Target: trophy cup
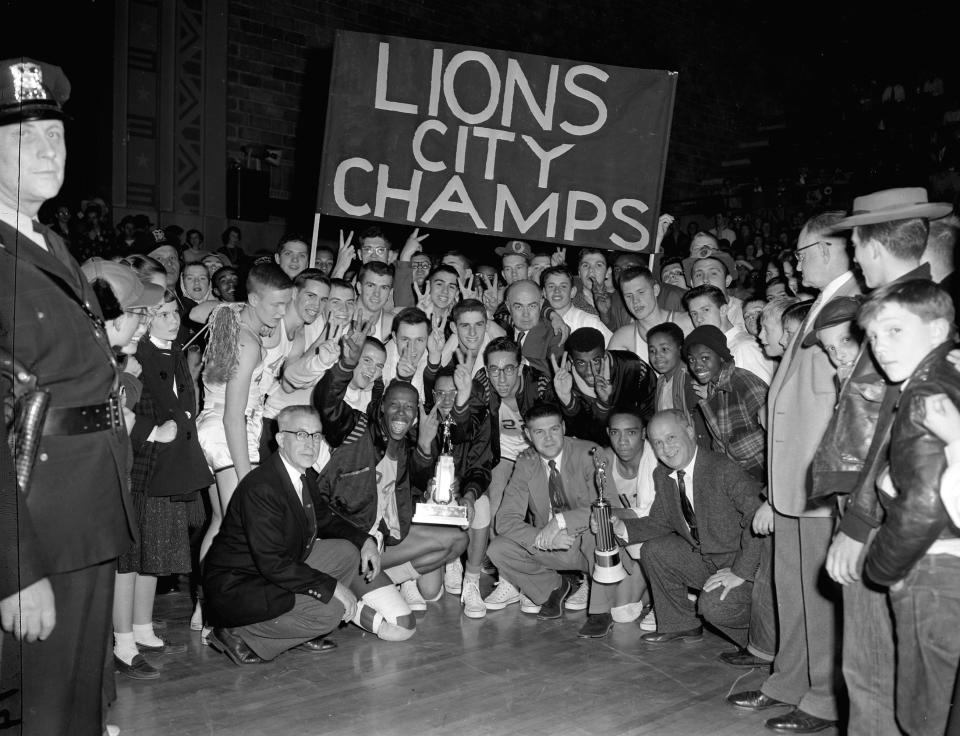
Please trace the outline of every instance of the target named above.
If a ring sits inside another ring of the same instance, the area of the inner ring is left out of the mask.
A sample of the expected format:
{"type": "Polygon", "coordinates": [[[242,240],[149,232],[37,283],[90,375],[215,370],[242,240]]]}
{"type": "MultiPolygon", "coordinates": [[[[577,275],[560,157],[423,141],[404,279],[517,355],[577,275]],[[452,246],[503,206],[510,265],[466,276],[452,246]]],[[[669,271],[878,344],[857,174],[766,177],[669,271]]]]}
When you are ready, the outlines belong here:
{"type": "Polygon", "coordinates": [[[451,450],[451,442],[450,429],[453,423],[452,417],[448,414],[442,421],[441,429],[442,433],[441,451],[434,474],[432,491],[423,503],[417,503],[412,522],[418,523],[461,526],[466,529],[469,525],[468,508],[454,504],[453,485],[455,478],[455,465],[451,450]]]}
{"type": "Polygon", "coordinates": [[[610,516],[611,505],[604,497],[606,478],[606,461],[601,450],[595,447],[591,452],[596,469],[596,483],[598,491],[598,499],[591,504],[591,513],[596,526],[596,544],[594,556],[595,565],[592,579],[597,583],[608,584],[619,582],[627,576],[620,558],[619,549],[614,537],[610,516]]]}

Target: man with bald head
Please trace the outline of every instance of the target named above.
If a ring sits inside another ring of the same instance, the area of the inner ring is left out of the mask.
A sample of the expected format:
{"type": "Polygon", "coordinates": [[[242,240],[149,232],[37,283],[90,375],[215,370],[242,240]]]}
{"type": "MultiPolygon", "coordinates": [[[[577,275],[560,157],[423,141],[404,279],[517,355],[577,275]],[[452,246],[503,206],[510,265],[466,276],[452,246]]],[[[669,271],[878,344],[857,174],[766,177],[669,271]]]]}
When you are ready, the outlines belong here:
{"type": "Polygon", "coordinates": [[[550,322],[543,317],[543,295],[539,286],[531,280],[521,279],[510,284],[504,295],[504,304],[509,312],[513,330],[511,337],[520,347],[523,361],[544,375],[550,375],[550,355],[559,358],[562,353],[562,337],[557,334],[550,322]]]}
{"type": "Polygon", "coordinates": [[[655,413],[647,428],[648,437],[661,464],[654,470],[655,498],[647,517],[612,518],[615,535],[626,544],[642,542],[641,561],[649,579],[657,618],[657,631],[641,635],[641,639],[652,645],[700,641],[703,627],[696,613],[741,647],[747,644],[753,582],[760,560],[761,541],[751,533],[752,518],[760,504],[761,483],[750,477],[738,464],[721,454],[698,447],[694,428],[687,414],[673,409],[655,413]],[[700,590],[696,606],[687,598],[688,588],[700,590]]]}

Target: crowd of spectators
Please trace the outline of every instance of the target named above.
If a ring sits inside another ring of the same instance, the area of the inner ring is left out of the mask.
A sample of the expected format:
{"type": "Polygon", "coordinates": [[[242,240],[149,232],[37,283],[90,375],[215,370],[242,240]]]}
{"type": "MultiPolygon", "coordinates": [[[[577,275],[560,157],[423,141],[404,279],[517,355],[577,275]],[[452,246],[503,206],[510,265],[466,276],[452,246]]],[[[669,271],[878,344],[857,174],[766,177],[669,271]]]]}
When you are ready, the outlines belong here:
{"type": "MultiPolygon", "coordinates": [[[[415,230],[398,250],[377,225],[318,249],[313,262],[303,236],[284,235],[271,254],[247,255],[238,227],[227,228],[216,251],[205,248],[202,234],[128,216],[110,239],[102,204],[87,204],[79,235],[57,209],[57,223],[94,280],[110,283],[108,264],[131,268],[166,294],[152,309],[137,310],[140,327],[120,349],[128,354],[128,418],[134,458],[132,485],[142,538],[121,560],[114,613],[116,669],[138,680],[162,676],[145,654],[174,654],[186,649],[152,631],[152,606],[157,577],[203,571],[191,627],[238,665],[270,661],[293,646],[327,652],[337,646],[326,636],[344,619],[393,641],[416,635],[416,616],[445,592],[459,596],[469,619],[515,604],[544,620],[587,609],[580,637],[604,638],[615,625],[639,624],[648,645],[699,641],[706,623],[737,646],[720,658],[734,667],[775,667],[761,690],[731,694],[730,703],[749,710],[790,706],[767,724],[781,732],[811,732],[834,724],[849,710],[848,733],[938,733],[945,727],[960,647],[936,645],[941,665],[924,663],[928,644],[904,611],[953,565],[955,529],[943,511],[911,530],[925,538],[903,563],[896,529],[914,496],[939,492],[938,475],[914,483],[915,455],[886,449],[909,434],[882,401],[864,406],[861,396],[900,393],[902,380],[937,365],[928,390],[900,396],[952,419],[960,375],[945,358],[955,338],[952,254],[958,230],[949,204],[917,204],[923,190],[893,190],[858,199],[860,209],[875,207],[879,221],[835,211],[778,221],[719,213],[708,230],[694,222],[677,234],[672,216],[661,216],[656,257],[582,249],[541,249],[516,240],[496,248],[499,264],[479,264],[460,251],[427,252],[427,235],[415,230]],[[596,462],[601,457],[610,469],[614,530],[628,575],[616,584],[594,582],[596,462]],[[463,528],[416,523],[414,502],[435,500],[439,453],[452,453],[455,465],[454,500],[468,509],[463,528]],[[289,480],[311,518],[307,537],[290,539],[290,509],[270,506],[289,480]],[[894,315],[929,338],[905,360],[902,343],[881,347],[894,315]],[[864,685],[863,647],[894,657],[895,641],[900,664],[864,685]],[[889,589],[893,617],[859,601],[866,578],[889,589]],[[857,488],[858,467],[885,466],[881,490],[857,488]],[[800,594],[812,569],[825,569],[836,588],[800,594]],[[174,422],[157,375],[176,382],[174,422]],[[288,527],[280,539],[261,526],[272,512],[288,527]],[[851,433],[861,438],[838,459],[832,449],[851,433]],[[497,585],[485,598],[479,593],[482,572],[493,574],[497,585]],[[843,673],[827,666],[830,647],[843,652],[843,673]],[[888,636],[861,633],[866,615],[888,636]],[[843,634],[829,623],[841,610],[849,625],[843,634]],[[866,556],[872,534],[885,545],[866,556]]],[[[955,426],[944,419],[918,428],[941,471],[955,426]]]]}

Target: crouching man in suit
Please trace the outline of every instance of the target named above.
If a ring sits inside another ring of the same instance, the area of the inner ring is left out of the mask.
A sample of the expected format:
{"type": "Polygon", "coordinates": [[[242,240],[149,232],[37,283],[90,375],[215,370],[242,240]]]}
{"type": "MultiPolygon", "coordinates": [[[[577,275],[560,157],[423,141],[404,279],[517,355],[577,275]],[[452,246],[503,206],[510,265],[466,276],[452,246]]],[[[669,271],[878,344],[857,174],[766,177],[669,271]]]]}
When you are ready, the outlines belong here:
{"type": "Polygon", "coordinates": [[[380,556],[374,539],[331,512],[307,471],[316,461],[322,437],[320,417],[311,406],[290,406],[278,414],[277,452],[241,480],[204,564],[204,590],[211,620],[216,626],[211,635],[211,645],[239,665],[269,661],[293,647],[322,652],[336,646],[323,638],[343,620],[352,620],[358,603],[350,588],[362,568],[370,580],[379,573],[380,556]]]}
{"type": "MultiPolygon", "coordinates": [[[[516,584],[537,608],[523,612],[537,613],[540,619],[560,619],[565,601],[571,591],[571,580],[560,572],[576,571],[591,572],[596,539],[589,530],[590,504],[597,496],[591,451],[596,447],[594,443],[564,436],[565,427],[561,410],[557,404],[538,402],[524,413],[524,431],[533,448],[519,455],[496,516],[497,535],[487,552],[503,577],[516,584]]],[[[609,632],[612,619],[595,632],[584,636],[602,636],[609,632]]]]}
{"type": "Polygon", "coordinates": [[[648,517],[623,519],[612,516],[615,535],[627,544],[644,542],[640,557],[650,583],[659,630],[641,636],[648,643],[657,644],[680,640],[687,642],[698,641],[703,635],[694,604],[687,599],[688,588],[699,590],[699,614],[742,649],[747,643],[753,582],[760,560],[761,542],[751,531],[752,516],[761,504],[761,484],[726,456],[697,447],[695,431],[689,418],[678,410],[667,410],[655,414],[648,426],[648,437],[661,464],[654,470],[655,498],[648,517]]]}

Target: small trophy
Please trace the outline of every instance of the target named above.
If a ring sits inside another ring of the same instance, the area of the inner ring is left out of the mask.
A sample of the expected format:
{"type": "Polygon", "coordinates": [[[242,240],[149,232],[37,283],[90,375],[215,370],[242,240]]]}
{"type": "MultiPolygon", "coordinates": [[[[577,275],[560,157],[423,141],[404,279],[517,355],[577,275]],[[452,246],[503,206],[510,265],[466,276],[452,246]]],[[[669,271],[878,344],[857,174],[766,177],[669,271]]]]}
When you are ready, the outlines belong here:
{"type": "Polygon", "coordinates": [[[453,487],[455,476],[455,465],[451,450],[451,428],[453,421],[451,416],[447,415],[442,421],[441,429],[442,433],[441,452],[437,464],[433,480],[433,488],[424,503],[417,503],[412,522],[417,523],[461,526],[466,529],[469,525],[468,508],[454,504],[453,487]]]}
{"type": "Polygon", "coordinates": [[[620,558],[619,549],[614,537],[610,516],[611,505],[604,497],[606,478],[606,461],[600,448],[595,447],[591,452],[596,469],[596,483],[598,491],[598,499],[591,504],[592,516],[597,529],[594,562],[593,580],[598,583],[605,584],[617,583],[627,576],[620,558]]]}

